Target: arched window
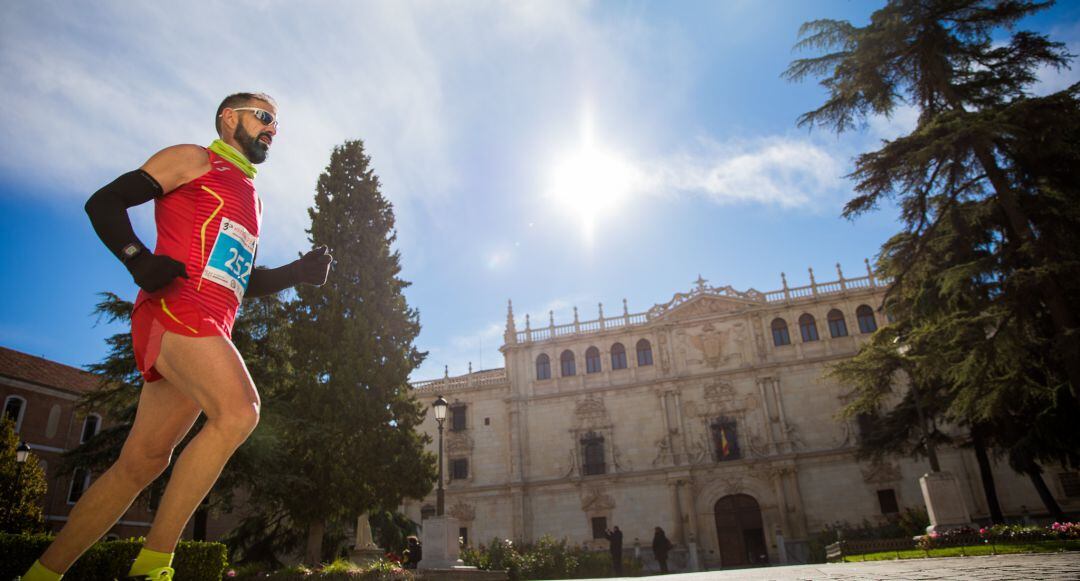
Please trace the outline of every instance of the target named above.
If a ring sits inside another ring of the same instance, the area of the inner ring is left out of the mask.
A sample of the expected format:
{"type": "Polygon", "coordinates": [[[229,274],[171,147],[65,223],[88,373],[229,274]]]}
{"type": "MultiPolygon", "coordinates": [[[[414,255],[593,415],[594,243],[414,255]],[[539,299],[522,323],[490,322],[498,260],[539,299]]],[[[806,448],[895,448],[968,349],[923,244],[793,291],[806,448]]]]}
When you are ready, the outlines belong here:
{"type": "Polygon", "coordinates": [[[604,447],[604,440],[603,436],[594,432],[588,432],[581,440],[583,464],[582,470],[584,475],[591,475],[606,474],[604,447]]]}
{"type": "Polygon", "coordinates": [[[866,334],[875,332],[877,329],[876,320],[874,314],[873,309],[867,305],[862,305],[857,308],[856,313],[860,333],[866,334]]]}
{"type": "Polygon", "coordinates": [[[827,314],[827,319],[831,337],[835,338],[839,337],[843,337],[848,335],[845,318],[842,312],[837,309],[833,309],[827,314]]]}
{"type": "Polygon", "coordinates": [[[91,414],[85,417],[80,443],[84,443],[97,434],[100,428],[101,418],[98,414],[91,414]]]}
{"type": "Polygon", "coordinates": [[[614,343],[611,348],[611,367],[613,370],[626,369],[628,365],[627,360],[625,347],[620,343],[614,343]]]}
{"type": "Polygon", "coordinates": [[[561,371],[561,376],[564,377],[572,376],[576,375],[575,357],[572,351],[566,350],[560,355],[561,371]]]}
{"type": "Polygon", "coordinates": [[[91,473],[84,468],[76,468],[73,473],[72,480],[67,500],[67,504],[75,504],[81,497],[90,484],[91,473]]]}
{"type": "Polygon", "coordinates": [[[819,340],[819,338],[814,317],[806,312],[799,319],[799,323],[802,340],[804,342],[810,342],[819,340]]]}
{"type": "Polygon", "coordinates": [[[4,416],[11,420],[15,425],[15,431],[19,433],[22,420],[25,414],[26,406],[26,400],[19,396],[11,395],[6,398],[4,405],[4,416]]]}
{"type": "Polygon", "coordinates": [[[546,380],[551,378],[551,370],[550,359],[547,354],[542,354],[537,357],[536,364],[536,374],[537,380],[546,380]]]}
{"type": "Polygon", "coordinates": [[[586,367],[587,373],[597,373],[601,372],[601,362],[599,348],[592,346],[586,350],[585,358],[586,356],[586,367]]]}
{"type": "Polygon", "coordinates": [[[640,339],[636,346],[637,354],[637,366],[649,366],[653,365],[653,359],[650,341],[644,339],[640,339]]]}
{"type": "Polygon", "coordinates": [[[772,321],[771,326],[772,334],[775,346],[781,346],[790,345],[791,342],[787,322],[781,318],[777,318],[772,321]]]}

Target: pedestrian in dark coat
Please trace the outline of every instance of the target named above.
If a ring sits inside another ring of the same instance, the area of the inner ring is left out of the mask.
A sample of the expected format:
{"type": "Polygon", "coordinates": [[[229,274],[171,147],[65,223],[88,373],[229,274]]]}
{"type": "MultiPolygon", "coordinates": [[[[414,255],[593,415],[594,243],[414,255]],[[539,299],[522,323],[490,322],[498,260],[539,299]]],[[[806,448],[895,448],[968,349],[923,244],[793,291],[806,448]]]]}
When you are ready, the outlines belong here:
{"type": "Polygon", "coordinates": [[[673,546],[661,527],[657,526],[655,529],[652,545],[652,549],[655,557],[660,566],[661,573],[668,573],[667,561],[669,552],[673,546]]]}
{"type": "Polygon", "coordinates": [[[605,537],[609,540],[614,572],[616,576],[622,576],[623,571],[622,564],[622,550],[623,534],[617,525],[611,530],[605,531],[605,537]]]}
{"type": "Polygon", "coordinates": [[[403,554],[403,567],[407,569],[417,569],[418,562],[422,560],[422,547],[419,539],[415,536],[411,535],[407,537],[407,547],[403,554]]]}

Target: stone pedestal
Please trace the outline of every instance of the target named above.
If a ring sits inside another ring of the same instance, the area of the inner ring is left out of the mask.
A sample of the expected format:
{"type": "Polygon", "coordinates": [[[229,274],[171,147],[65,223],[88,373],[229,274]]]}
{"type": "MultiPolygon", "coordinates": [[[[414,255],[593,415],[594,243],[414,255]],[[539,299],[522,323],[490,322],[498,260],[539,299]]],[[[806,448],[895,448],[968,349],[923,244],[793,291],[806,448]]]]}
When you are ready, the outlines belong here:
{"type": "Polygon", "coordinates": [[[422,558],[418,565],[420,569],[448,569],[465,567],[459,557],[460,549],[458,536],[459,528],[459,521],[453,517],[444,515],[426,518],[422,524],[423,528],[421,541],[423,553],[422,558]]]}
{"type": "Polygon", "coordinates": [[[973,526],[968,509],[961,491],[958,479],[949,472],[927,473],[919,480],[924,500],[931,524],[927,528],[927,533],[938,532],[969,526],[973,526]]]}
{"type": "Polygon", "coordinates": [[[691,572],[701,571],[697,546],[695,542],[692,541],[688,543],[688,560],[687,569],[691,572]]]}
{"type": "Polygon", "coordinates": [[[366,513],[358,517],[354,548],[350,555],[352,562],[359,564],[364,564],[378,560],[383,557],[384,553],[378,546],[374,544],[368,515],[366,513]]]}

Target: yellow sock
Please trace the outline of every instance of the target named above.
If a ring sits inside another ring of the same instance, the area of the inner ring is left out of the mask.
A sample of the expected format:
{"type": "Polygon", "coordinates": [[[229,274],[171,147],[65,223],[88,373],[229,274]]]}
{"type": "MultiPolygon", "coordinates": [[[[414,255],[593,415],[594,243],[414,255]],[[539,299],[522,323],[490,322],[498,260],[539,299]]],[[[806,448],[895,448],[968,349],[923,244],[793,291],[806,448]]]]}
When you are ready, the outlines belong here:
{"type": "Polygon", "coordinates": [[[40,561],[35,561],[29,570],[21,577],[22,581],[57,581],[61,580],[63,575],[54,572],[48,569],[41,564],[40,561]]]}
{"type": "Polygon", "coordinates": [[[144,548],[142,548],[137,556],[129,572],[128,576],[133,576],[146,575],[151,571],[158,568],[171,566],[173,560],[174,554],[154,551],[144,548]]]}

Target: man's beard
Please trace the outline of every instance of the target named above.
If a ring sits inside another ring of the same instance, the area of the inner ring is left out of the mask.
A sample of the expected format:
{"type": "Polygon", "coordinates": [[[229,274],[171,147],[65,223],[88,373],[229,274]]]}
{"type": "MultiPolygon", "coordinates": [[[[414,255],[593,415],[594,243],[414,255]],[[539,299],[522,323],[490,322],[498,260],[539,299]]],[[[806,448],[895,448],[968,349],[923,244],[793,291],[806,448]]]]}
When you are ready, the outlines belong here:
{"type": "Polygon", "coordinates": [[[269,146],[258,140],[264,133],[253,136],[246,132],[242,125],[237,125],[234,134],[234,138],[241,147],[243,153],[252,164],[260,164],[268,158],[269,146]]]}

